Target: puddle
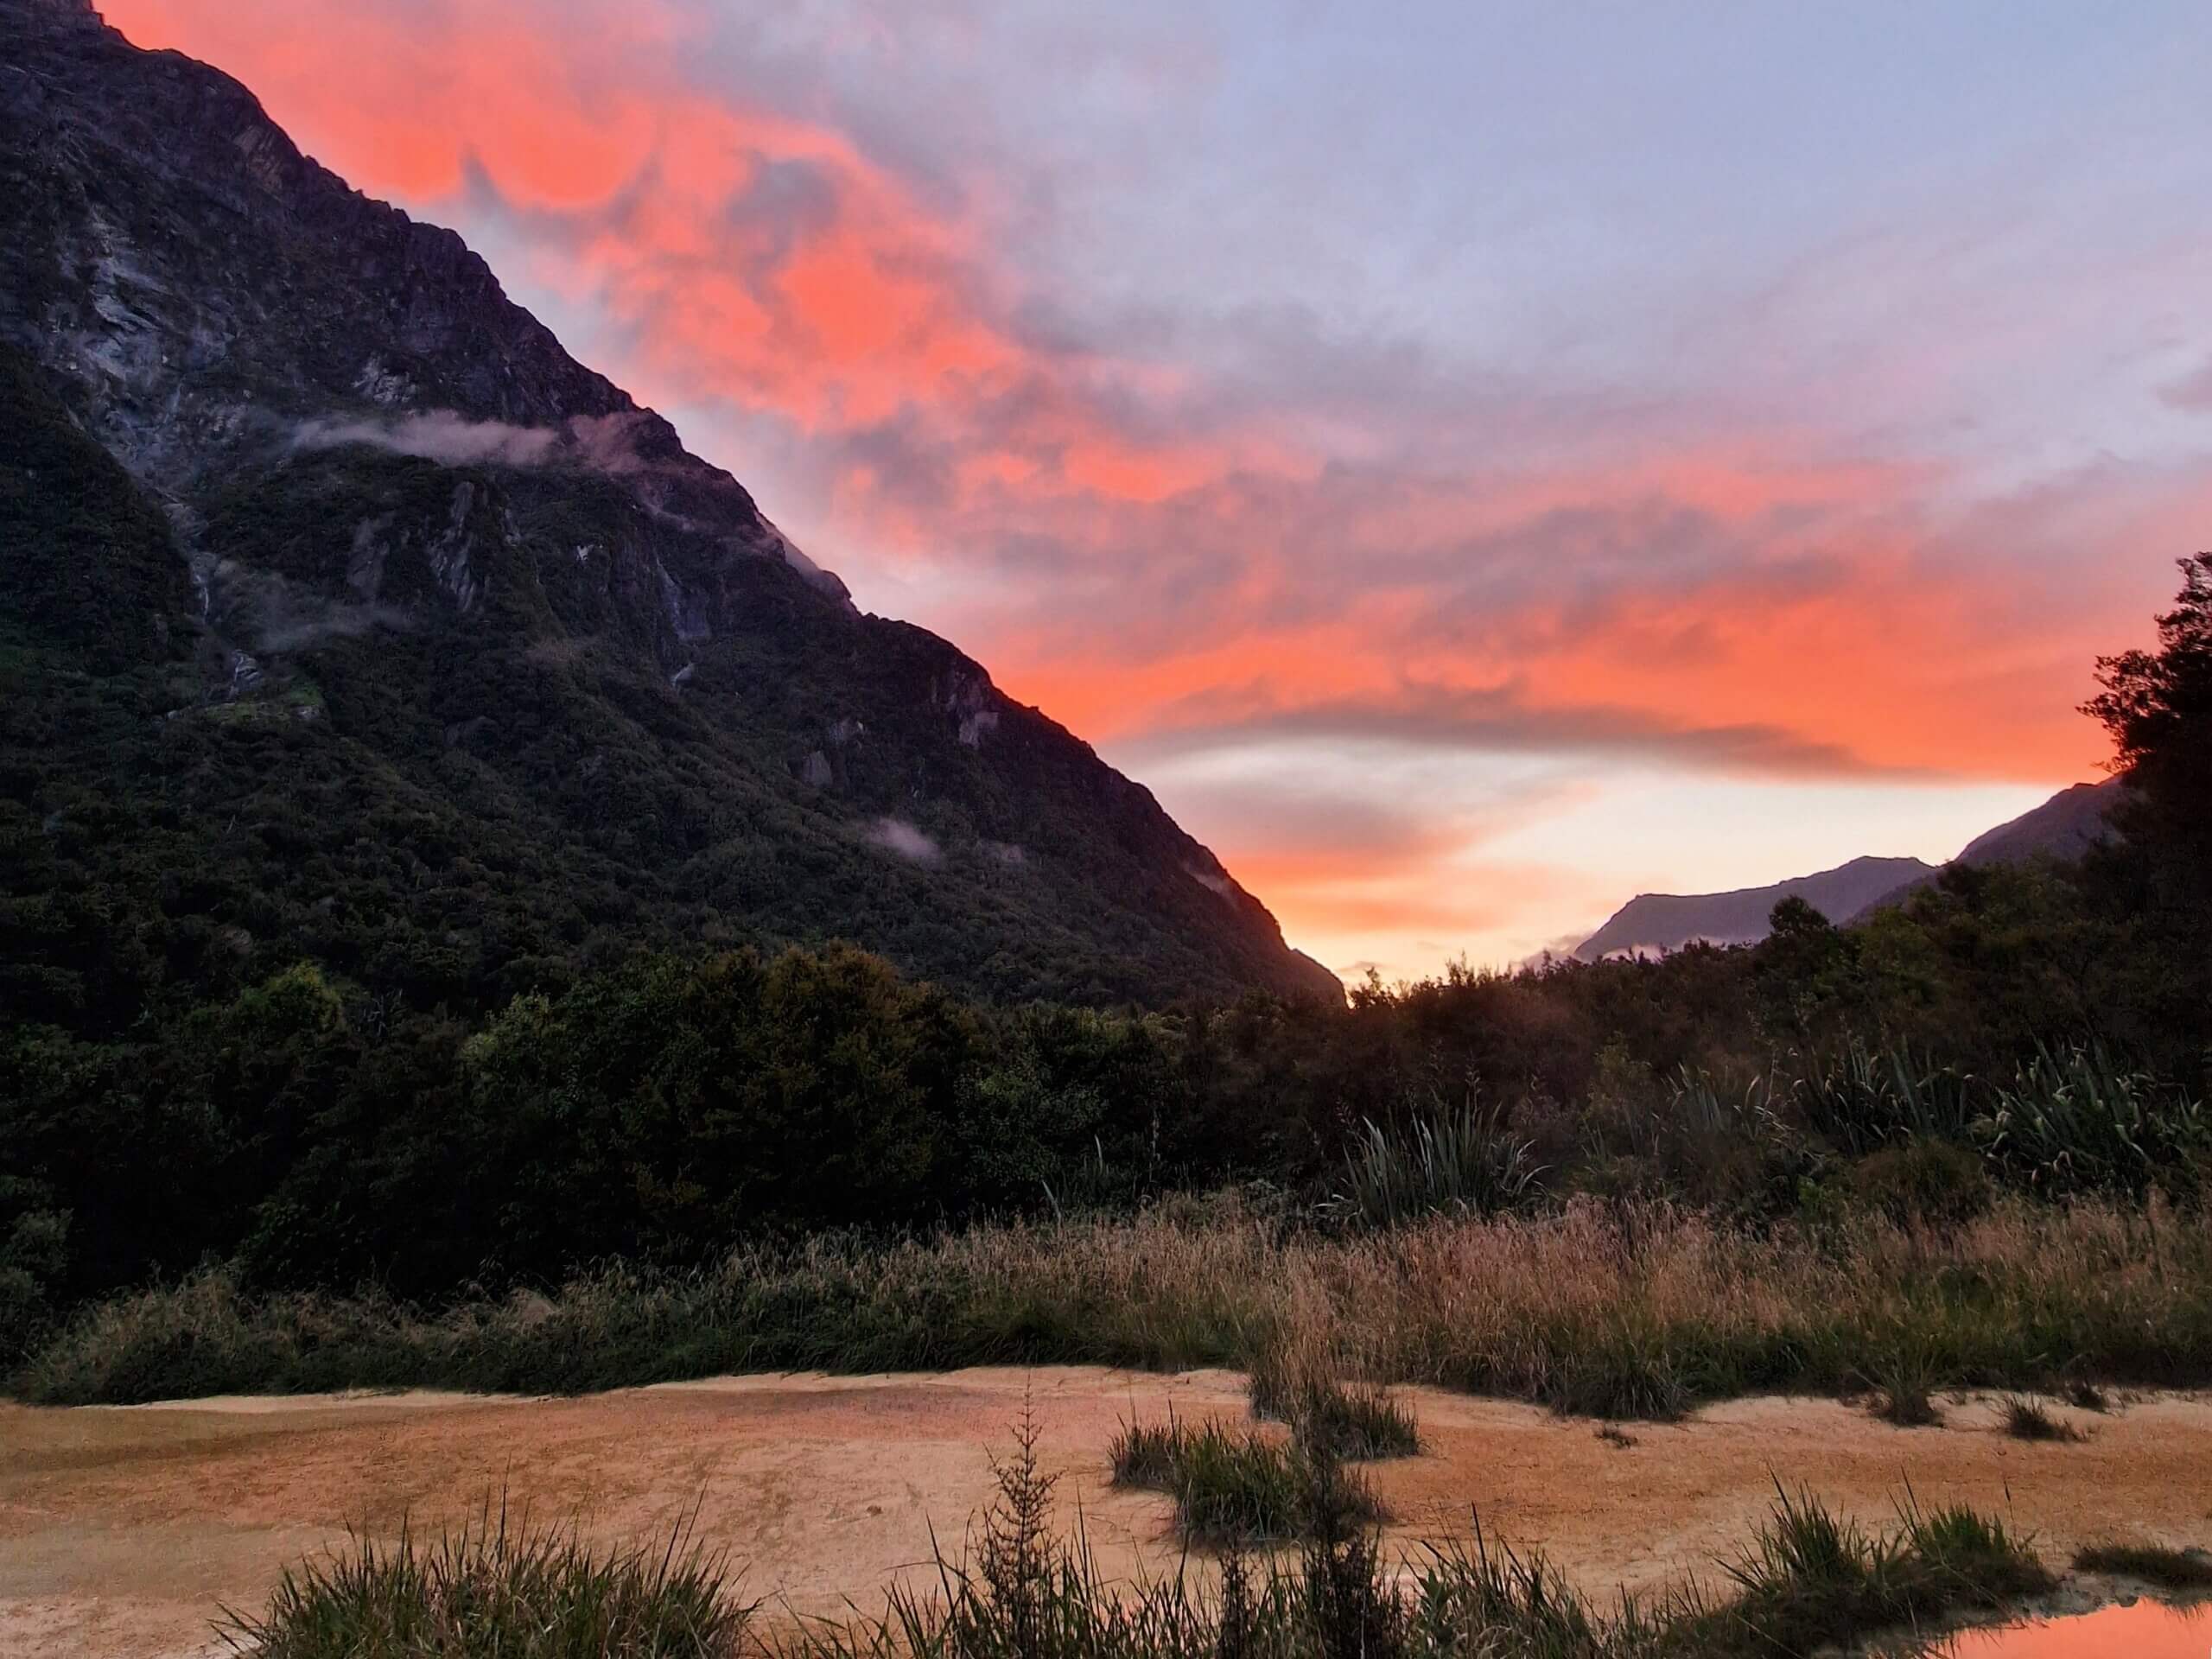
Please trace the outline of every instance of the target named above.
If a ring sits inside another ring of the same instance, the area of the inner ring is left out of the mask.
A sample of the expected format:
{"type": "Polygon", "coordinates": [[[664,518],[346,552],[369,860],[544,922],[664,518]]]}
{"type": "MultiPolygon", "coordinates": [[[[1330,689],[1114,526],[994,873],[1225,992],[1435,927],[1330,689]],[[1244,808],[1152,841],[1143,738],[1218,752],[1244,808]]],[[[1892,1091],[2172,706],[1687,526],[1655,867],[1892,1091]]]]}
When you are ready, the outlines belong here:
{"type": "Polygon", "coordinates": [[[2145,1600],[2128,1605],[2112,1605],[2085,1614],[2056,1618],[2021,1625],[1965,1632],[1940,1650],[1942,1659],[2205,1659],[2212,1650],[2212,1621],[2201,1608],[2179,1609],[2145,1600]]]}

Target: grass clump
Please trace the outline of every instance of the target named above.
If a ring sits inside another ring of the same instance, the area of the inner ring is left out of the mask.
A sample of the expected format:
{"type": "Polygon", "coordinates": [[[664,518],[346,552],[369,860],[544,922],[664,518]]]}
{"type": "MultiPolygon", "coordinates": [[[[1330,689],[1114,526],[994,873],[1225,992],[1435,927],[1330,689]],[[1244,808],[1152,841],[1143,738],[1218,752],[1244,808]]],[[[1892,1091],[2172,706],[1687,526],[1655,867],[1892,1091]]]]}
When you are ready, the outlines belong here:
{"type": "Polygon", "coordinates": [[[1933,1397],[1939,1376],[1924,1354],[1909,1348],[1897,1348],[1886,1354],[1877,1364],[1872,1374],[1873,1393],[1870,1407],[1873,1415],[1898,1427],[1940,1427],[1944,1419],[1933,1397]]]}
{"type": "Polygon", "coordinates": [[[426,1546],[407,1531],[385,1544],[356,1535],[349,1550],[286,1570],[264,1615],[228,1614],[219,1632],[234,1652],[257,1659],[733,1659],[741,1649],[753,1608],[733,1599],[721,1560],[701,1551],[680,1526],[662,1548],[600,1554],[588,1550],[570,1534],[511,1522],[503,1504],[495,1516],[488,1505],[479,1521],[426,1546]]]}
{"type": "Polygon", "coordinates": [[[1957,1503],[1923,1511],[1909,1491],[1901,1511],[1910,1574],[1921,1580],[1920,1594],[1944,1607],[1992,1608],[2051,1589],[2056,1582],[2026,1539],[2014,1533],[2003,1521],[1957,1503]]]}
{"type": "Polygon", "coordinates": [[[2066,1391],[2069,1402],[2076,1408],[2102,1414],[2109,1413],[2113,1408],[2113,1402],[2107,1392],[2093,1382],[2079,1379],[2068,1383],[2066,1391]]]}
{"type": "Polygon", "coordinates": [[[1422,1445],[1412,1410],[1384,1387],[1363,1381],[1344,1381],[1339,1375],[1343,1359],[1319,1342],[1274,1340],[1263,1344],[1248,1374],[1248,1392],[1255,1417],[1287,1423],[1298,1441],[1341,1460],[1361,1462],[1419,1455],[1422,1445]]]}
{"type": "Polygon", "coordinates": [[[2056,1417],[2043,1403],[2025,1396],[2008,1396],[2000,1406],[2003,1431],[2010,1437],[2022,1441],[2049,1443],[2079,1443],[2086,1438],[2082,1431],[2056,1417]]]}
{"type": "Polygon", "coordinates": [[[1254,1559],[1231,1549],[1211,1590],[1186,1575],[1187,1560],[1166,1580],[1103,1583],[1079,1533],[1071,1542],[1039,1536],[1017,1549],[1002,1541],[984,1560],[1027,1561],[1027,1577],[941,1563],[939,1594],[929,1599],[896,1591],[883,1618],[812,1627],[790,1659],[957,1659],[1059,1655],[1093,1659],[1777,1659],[1927,1626],[1958,1611],[1993,1610],[2051,1585],[2032,1553],[1999,1522],[1960,1507],[1923,1512],[1908,1499],[1896,1531],[1875,1535],[1838,1519],[1812,1498],[1783,1497],[1769,1522],[1730,1571],[1736,1593],[1719,1600],[1693,1586],[1649,1602],[1624,1597],[1609,1609],[1589,1601],[1539,1554],[1522,1556],[1482,1532],[1387,1559],[1376,1530],[1336,1506],[1293,1552],[1254,1559]]]}
{"type": "Polygon", "coordinates": [[[1751,1543],[1723,1569],[1738,1590],[1735,1602],[1685,1622],[1705,1627],[1706,1651],[1717,1655],[1805,1654],[1845,1645],[1881,1630],[1917,1629],[1944,1615],[1967,1610],[1991,1610],[2052,1587],[2056,1581],[2025,1542],[1998,1520],[1958,1504],[1923,1511],[1908,1492],[1896,1529],[1878,1535],[1834,1514],[1807,1493],[1792,1497],[1777,1487],[1777,1503],[1751,1543]]]}
{"type": "Polygon", "coordinates": [[[1904,1427],[1940,1427],[1945,1420],[1929,1392],[1923,1387],[1885,1387],[1876,1391],[1871,1408],[1874,1415],[1895,1426],[1904,1427]]]}
{"type": "Polygon", "coordinates": [[[1279,1541],[1309,1535],[1324,1522],[1342,1518],[1365,1523],[1381,1518],[1381,1506],[1366,1484],[1322,1450],[1211,1421],[1194,1426],[1171,1417],[1164,1427],[1133,1422],[1122,1426],[1109,1454],[1116,1484],[1165,1491],[1173,1498],[1184,1535],[1195,1541],[1220,1544],[1279,1541]],[[1317,1493],[1328,1500],[1325,1510],[1316,1504],[1317,1493]]]}
{"type": "Polygon", "coordinates": [[[2179,1549],[2162,1546],[2113,1544],[2083,1548],[2075,1554],[2072,1563],[2076,1571],[2136,1580],[2171,1593],[2195,1596],[2212,1593],[2212,1555],[2196,1548],[2179,1549]]]}
{"type": "Polygon", "coordinates": [[[1342,1460],[1357,1462],[1417,1456],[1422,1448],[1417,1425],[1410,1409],[1386,1389],[1370,1383],[1332,1384],[1313,1390],[1300,1402],[1291,1421],[1294,1435],[1302,1445],[1322,1446],[1329,1455],[1342,1460]]]}

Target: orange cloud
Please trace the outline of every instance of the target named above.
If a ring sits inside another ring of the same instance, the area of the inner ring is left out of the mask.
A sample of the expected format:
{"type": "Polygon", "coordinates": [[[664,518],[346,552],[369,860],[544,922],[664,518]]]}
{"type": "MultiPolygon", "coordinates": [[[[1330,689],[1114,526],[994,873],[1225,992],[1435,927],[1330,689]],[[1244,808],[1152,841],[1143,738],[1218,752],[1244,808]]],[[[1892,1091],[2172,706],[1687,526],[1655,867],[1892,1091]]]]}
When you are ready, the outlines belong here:
{"type": "MultiPolygon", "coordinates": [[[[2049,504],[1980,519],[1939,514],[1934,467],[1834,454],[1813,429],[1565,438],[1538,463],[1392,464],[1392,454],[1426,454],[1420,415],[1383,408],[1338,446],[1291,436],[1358,423],[1222,397],[1172,350],[1039,341],[1023,327],[993,180],[919,192],[854,134],[708,92],[680,73],[690,15],[665,0],[553,10],[512,0],[353,6],[326,0],[105,0],[108,18],[141,44],[179,47],[238,73],[304,145],[361,188],[433,210],[501,214],[534,279],[605,331],[613,376],[649,398],[739,410],[820,459],[824,524],[881,562],[965,561],[957,632],[1012,693],[1103,742],[1208,721],[1230,728],[1342,706],[1430,720],[1456,696],[1486,712],[1468,744],[1509,741],[1513,720],[1552,743],[1673,743],[1717,765],[1908,770],[2056,784],[2088,774],[2104,744],[2075,713],[2094,655],[2163,594],[2087,613],[2028,565],[1991,577],[2012,546],[2051,534],[2049,504]]],[[[1330,937],[1495,926],[1504,913],[1437,849],[1299,849],[1226,823],[1216,840],[1234,868],[1294,925],[1330,937]]],[[[2188,548],[2209,503],[2199,493],[2065,524],[2067,536],[2188,548]]],[[[1478,879],[1586,905],[1569,875],[1491,872],[1478,879]]]]}

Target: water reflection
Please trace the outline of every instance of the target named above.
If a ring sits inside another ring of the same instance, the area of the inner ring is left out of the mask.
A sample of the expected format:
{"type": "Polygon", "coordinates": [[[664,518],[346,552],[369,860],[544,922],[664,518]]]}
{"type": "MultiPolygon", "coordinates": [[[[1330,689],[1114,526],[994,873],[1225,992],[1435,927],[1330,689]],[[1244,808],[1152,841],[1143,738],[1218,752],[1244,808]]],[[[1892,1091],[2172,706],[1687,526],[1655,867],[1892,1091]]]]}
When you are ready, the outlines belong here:
{"type": "Polygon", "coordinates": [[[1941,1650],[1945,1659],[2205,1659],[2212,1648],[2212,1619],[2205,1618],[2202,1606],[2177,1608],[2145,1600],[2128,1605],[2113,1605],[2088,1614],[2055,1618],[2029,1624],[1963,1633],[1941,1650]]]}

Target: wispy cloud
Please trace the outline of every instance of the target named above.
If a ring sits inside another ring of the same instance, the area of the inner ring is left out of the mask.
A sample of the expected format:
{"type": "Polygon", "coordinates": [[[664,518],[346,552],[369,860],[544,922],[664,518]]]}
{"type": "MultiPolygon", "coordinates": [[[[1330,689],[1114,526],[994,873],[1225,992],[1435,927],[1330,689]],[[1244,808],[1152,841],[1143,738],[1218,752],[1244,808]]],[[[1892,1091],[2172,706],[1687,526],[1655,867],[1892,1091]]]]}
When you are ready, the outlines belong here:
{"type": "Polygon", "coordinates": [[[942,849],[935,840],[911,823],[899,818],[887,817],[872,824],[868,833],[869,841],[885,850],[909,861],[924,864],[935,864],[942,859],[942,849]]]}
{"type": "Polygon", "coordinates": [[[385,417],[307,420],[294,426],[289,440],[293,449],[310,452],[359,445],[455,467],[486,464],[518,467],[563,464],[617,474],[643,471],[648,465],[636,452],[635,439],[644,415],[620,412],[598,416],[576,416],[561,427],[525,427],[494,421],[471,421],[451,410],[429,410],[385,417]]]}

